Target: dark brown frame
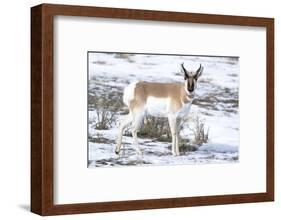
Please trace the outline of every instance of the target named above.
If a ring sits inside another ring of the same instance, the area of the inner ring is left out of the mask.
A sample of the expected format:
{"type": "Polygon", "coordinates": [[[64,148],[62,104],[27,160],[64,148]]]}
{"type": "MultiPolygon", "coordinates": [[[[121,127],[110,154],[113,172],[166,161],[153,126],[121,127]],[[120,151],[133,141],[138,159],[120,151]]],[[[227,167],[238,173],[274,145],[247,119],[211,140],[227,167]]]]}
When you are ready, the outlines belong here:
{"type": "Polygon", "coordinates": [[[209,205],[272,201],[274,200],[274,19],[270,18],[263,18],[189,13],[140,10],[112,8],[77,6],[43,4],[31,8],[31,211],[41,215],[53,215],[98,212],[148,209],[182,207],[209,205]],[[57,15],[72,16],[81,16],[126,19],[178,22],[246,26],[257,26],[266,28],[266,50],[267,70],[266,74],[267,110],[266,117],[267,125],[266,182],[266,193],[260,193],[192,197],[172,198],[161,198],[157,199],[91,203],[59,205],[54,205],[53,200],[53,102],[53,17],[57,15]]]}

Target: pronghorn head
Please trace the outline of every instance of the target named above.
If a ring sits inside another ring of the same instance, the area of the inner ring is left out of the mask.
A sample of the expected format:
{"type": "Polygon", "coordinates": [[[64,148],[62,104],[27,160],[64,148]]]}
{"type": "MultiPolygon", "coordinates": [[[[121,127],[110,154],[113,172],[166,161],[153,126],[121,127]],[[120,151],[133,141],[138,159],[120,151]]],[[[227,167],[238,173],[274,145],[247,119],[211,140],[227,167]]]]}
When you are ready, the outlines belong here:
{"type": "Polygon", "coordinates": [[[185,85],[185,89],[189,95],[194,95],[194,91],[195,91],[197,85],[197,81],[198,79],[201,75],[203,71],[203,68],[201,64],[200,63],[200,67],[195,71],[187,71],[184,66],[184,63],[181,64],[181,69],[184,75],[185,85]]]}

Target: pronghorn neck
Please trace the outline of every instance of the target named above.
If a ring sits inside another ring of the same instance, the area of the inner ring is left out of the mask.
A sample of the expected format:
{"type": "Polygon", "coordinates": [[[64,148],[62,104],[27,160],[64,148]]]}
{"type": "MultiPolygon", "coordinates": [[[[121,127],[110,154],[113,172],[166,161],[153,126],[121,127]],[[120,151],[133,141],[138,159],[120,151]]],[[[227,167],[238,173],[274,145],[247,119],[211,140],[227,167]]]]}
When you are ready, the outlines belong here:
{"type": "Polygon", "coordinates": [[[187,90],[186,86],[184,86],[185,94],[188,98],[188,99],[192,99],[193,101],[195,94],[195,92],[193,92],[192,96],[188,90],[187,90]]]}
{"type": "Polygon", "coordinates": [[[184,83],[182,86],[182,91],[183,91],[181,95],[181,101],[183,105],[185,105],[189,103],[192,103],[193,99],[194,99],[195,93],[194,93],[191,95],[189,91],[187,89],[184,83]]]}

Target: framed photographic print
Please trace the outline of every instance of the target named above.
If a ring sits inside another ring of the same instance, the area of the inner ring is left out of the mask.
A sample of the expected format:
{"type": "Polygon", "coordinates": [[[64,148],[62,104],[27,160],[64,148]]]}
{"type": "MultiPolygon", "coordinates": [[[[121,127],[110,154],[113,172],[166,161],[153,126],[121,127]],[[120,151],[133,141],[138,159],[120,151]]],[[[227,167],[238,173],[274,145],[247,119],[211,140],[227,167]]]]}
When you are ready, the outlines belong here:
{"type": "Polygon", "coordinates": [[[41,215],[51,215],[193,206],[274,201],[274,18],[264,18],[126,9],[43,4],[31,8],[31,211],[41,215]]]}

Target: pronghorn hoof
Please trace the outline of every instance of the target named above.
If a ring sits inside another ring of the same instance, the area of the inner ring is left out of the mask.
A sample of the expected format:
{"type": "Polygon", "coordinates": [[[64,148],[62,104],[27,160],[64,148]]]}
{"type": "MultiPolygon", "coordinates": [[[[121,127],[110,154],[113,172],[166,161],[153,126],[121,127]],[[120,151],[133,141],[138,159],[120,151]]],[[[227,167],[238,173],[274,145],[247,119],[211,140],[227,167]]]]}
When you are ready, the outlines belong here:
{"type": "Polygon", "coordinates": [[[173,156],[180,156],[180,153],[172,153],[173,156]]]}

